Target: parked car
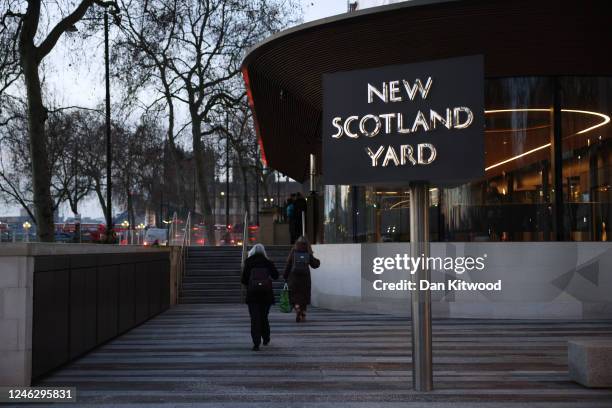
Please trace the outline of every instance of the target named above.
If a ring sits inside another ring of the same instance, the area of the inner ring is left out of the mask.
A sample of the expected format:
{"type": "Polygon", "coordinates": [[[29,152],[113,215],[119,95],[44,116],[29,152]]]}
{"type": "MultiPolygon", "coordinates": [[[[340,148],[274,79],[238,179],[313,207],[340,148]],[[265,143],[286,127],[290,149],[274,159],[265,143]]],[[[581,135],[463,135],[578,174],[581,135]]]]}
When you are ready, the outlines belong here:
{"type": "Polygon", "coordinates": [[[162,246],[166,246],[168,243],[168,230],[160,228],[150,228],[146,230],[144,239],[143,244],[146,246],[158,245],[162,246]]]}

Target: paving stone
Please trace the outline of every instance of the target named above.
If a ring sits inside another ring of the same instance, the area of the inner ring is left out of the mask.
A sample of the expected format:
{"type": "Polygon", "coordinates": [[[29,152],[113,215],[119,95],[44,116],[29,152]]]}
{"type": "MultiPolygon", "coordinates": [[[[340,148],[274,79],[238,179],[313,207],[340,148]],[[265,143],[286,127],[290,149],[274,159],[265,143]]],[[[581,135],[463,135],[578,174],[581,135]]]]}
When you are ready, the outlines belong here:
{"type": "Polygon", "coordinates": [[[313,309],[308,314],[307,322],[296,324],[293,315],[280,313],[276,305],[271,312],[272,343],[258,352],[251,351],[247,305],[229,304],[194,304],[175,307],[52,374],[37,384],[43,386],[77,386],[80,403],[132,407],[145,406],[188,407],[274,407],[360,408],[371,407],[480,408],[489,407],[570,408],[612,407],[612,390],[585,388],[571,381],[568,374],[567,339],[612,336],[612,321],[554,321],[451,319],[433,320],[434,381],[435,389],[432,393],[419,393],[412,390],[410,321],[404,317],[313,309]]]}

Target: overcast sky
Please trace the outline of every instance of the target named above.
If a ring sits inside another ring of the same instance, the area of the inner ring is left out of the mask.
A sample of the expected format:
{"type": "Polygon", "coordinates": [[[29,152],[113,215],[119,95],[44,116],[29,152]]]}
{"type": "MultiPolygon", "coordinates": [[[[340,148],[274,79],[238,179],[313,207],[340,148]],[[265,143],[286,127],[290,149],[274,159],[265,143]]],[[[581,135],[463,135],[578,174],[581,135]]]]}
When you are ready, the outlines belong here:
{"type": "MultiPolygon", "coordinates": [[[[67,35],[63,37],[49,56],[45,68],[45,76],[44,80],[48,91],[47,95],[53,95],[53,104],[57,106],[80,106],[92,108],[100,105],[103,101],[104,94],[103,67],[103,33],[99,32],[96,37],[92,39],[93,49],[77,51],[78,46],[83,43],[67,35]]],[[[301,0],[304,16],[304,22],[307,22],[346,12],[347,0],[301,0]]],[[[80,203],[80,211],[83,217],[103,218],[103,214],[97,199],[93,196],[80,203]]],[[[18,215],[21,207],[17,206],[6,206],[0,201],[0,216],[9,215],[18,215]]],[[[73,216],[67,205],[63,205],[60,209],[60,215],[66,217],[73,216]]],[[[114,211],[121,210],[114,205],[114,211]]]]}

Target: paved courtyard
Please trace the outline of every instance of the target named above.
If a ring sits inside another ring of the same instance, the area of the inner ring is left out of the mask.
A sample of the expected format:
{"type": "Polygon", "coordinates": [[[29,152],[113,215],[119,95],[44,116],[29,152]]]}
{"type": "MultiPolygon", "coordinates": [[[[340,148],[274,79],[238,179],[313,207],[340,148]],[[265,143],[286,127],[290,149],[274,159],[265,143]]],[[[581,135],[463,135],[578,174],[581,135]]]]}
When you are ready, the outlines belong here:
{"type": "Polygon", "coordinates": [[[566,339],[587,336],[612,337],[612,321],[570,322],[499,320],[434,320],[434,392],[422,393],[413,391],[411,385],[410,324],[405,318],[314,309],[305,324],[295,324],[293,315],[279,313],[275,307],[271,313],[272,343],[258,352],[251,352],[248,314],[245,305],[179,305],[45,378],[36,385],[77,387],[78,405],[130,406],[267,407],[606,407],[612,407],[612,389],[587,389],[568,381],[566,339]]]}

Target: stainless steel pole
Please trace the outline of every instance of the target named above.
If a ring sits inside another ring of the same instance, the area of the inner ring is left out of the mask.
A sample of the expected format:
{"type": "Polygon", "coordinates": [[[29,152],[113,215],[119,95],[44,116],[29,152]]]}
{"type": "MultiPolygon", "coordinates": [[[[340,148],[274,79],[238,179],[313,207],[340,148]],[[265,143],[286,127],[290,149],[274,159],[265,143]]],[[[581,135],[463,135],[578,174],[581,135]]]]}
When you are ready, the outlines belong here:
{"type": "Polygon", "coordinates": [[[315,183],[316,183],[315,179],[316,175],[316,158],[314,154],[310,154],[310,191],[316,191],[316,187],[315,183]]]}
{"type": "MultiPolygon", "coordinates": [[[[430,281],[430,271],[425,263],[421,261],[421,266],[412,277],[412,281],[416,283],[415,290],[411,292],[412,324],[412,350],[413,372],[413,386],[416,391],[431,391],[433,387],[432,352],[431,298],[430,290],[420,290],[420,280],[430,281]]],[[[429,189],[427,183],[412,183],[410,187],[410,245],[412,258],[428,257],[430,253],[429,240],[429,189]]]]}
{"type": "Polygon", "coordinates": [[[241,268],[244,268],[244,265],[247,257],[248,243],[248,235],[249,237],[248,228],[248,211],[245,211],[243,222],[243,237],[241,253],[241,268]]]}
{"type": "MultiPolygon", "coordinates": [[[[225,224],[229,229],[230,221],[229,217],[230,207],[230,185],[229,176],[230,162],[229,164],[230,157],[229,153],[230,145],[230,140],[228,132],[226,142],[226,173],[225,210],[225,224]]],[[[226,117],[226,130],[228,127],[228,121],[226,117]]]]}

